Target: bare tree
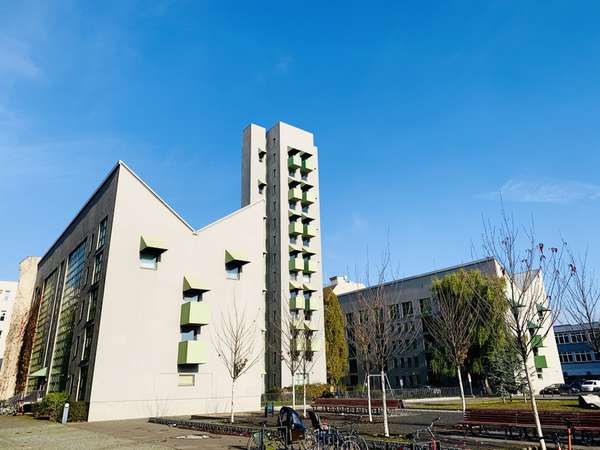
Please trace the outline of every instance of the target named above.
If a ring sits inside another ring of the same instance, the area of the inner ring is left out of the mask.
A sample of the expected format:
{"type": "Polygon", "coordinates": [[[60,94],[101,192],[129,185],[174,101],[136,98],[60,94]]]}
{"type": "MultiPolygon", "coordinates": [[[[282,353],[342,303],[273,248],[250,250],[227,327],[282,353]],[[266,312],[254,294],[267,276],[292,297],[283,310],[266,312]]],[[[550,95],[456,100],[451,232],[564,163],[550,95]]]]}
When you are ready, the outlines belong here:
{"type": "Polygon", "coordinates": [[[245,310],[240,311],[237,306],[237,302],[234,301],[233,308],[229,310],[226,314],[222,314],[221,321],[214,333],[213,345],[219,356],[225,365],[232,382],[231,387],[231,411],[230,422],[234,423],[234,412],[235,384],[238,379],[252,368],[255,364],[259,362],[263,354],[263,348],[257,348],[257,342],[259,342],[258,332],[258,325],[255,319],[249,319],[246,314],[245,310]]]}
{"type": "Polygon", "coordinates": [[[570,250],[568,253],[569,260],[569,264],[572,274],[572,282],[568,288],[568,295],[565,296],[565,302],[567,316],[576,324],[583,326],[589,337],[589,340],[595,353],[600,353],[600,320],[598,308],[600,305],[600,288],[595,273],[588,267],[587,252],[581,257],[577,259],[570,250]]]}
{"type": "Polygon", "coordinates": [[[384,430],[385,435],[389,437],[389,429],[387,412],[385,383],[387,379],[386,372],[388,365],[394,357],[405,354],[413,348],[420,325],[415,316],[412,307],[412,302],[406,311],[402,311],[398,303],[397,290],[392,290],[386,283],[392,276],[390,251],[388,247],[384,252],[380,263],[376,269],[376,280],[375,284],[370,283],[370,269],[367,264],[365,284],[370,287],[356,292],[356,300],[352,304],[352,321],[347,328],[347,334],[351,350],[361,363],[367,376],[369,400],[369,420],[373,421],[370,406],[370,377],[375,370],[381,379],[383,407],[384,430]]]}
{"type": "Polygon", "coordinates": [[[477,335],[479,324],[484,321],[485,311],[484,303],[476,297],[475,288],[476,281],[470,278],[483,279],[479,272],[466,272],[462,270],[451,274],[441,279],[434,280],[432,288],[432,297],[433,301],[431,314],[422,314],[424,324],[436,345],[443,351],[451,367],[456,369],[461,395],[463,412],[467,409],[461,371],[464,365],[469,352],[477,335]]]}
{"type": "Polygon", "coordinates": [[[559,247],[548,247],[536,240],[533,225],[523,231],[522,239],[512,217],[503,210],[499,227],[484,221],[483,248],[487,255],[494,257],[500,266],[501,273],[506,282],[505,299],[507,306],[506,325],[515,337],[515,345],[520,358],[530,394],[530,401],[541,449],[546,449],[537,406],[532,383],[532,374],[535,374],[535,360],[538,356],[538,349],[552,328],[560,312],[561,301],[568,287],[572,272],[565,263],[565,256],[566,245],[563,241],[559,247]],[[530,363],[530,359],[534,360],[533,368],[530,363]]]}

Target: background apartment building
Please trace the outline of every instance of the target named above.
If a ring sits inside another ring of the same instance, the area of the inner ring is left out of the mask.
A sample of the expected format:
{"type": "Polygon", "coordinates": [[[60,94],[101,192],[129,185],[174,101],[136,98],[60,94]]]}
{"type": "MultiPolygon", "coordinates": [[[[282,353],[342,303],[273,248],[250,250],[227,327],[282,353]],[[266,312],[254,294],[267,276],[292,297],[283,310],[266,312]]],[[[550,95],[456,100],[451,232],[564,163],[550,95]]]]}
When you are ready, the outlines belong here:
{"type": "Polygon", "coordinates": [[[5,353],[6,339],[9,329],[11,321],[13,307],[17,288],[17,281],[0,281],[0,369],[1,369],[5,353]]]}
{"type": "MultiPolygon", "coordinates": [[[[554,331],[564,378],[568,381],[600,378],[600,355],[594,351],[589,331],[589,326],[579,324],[575,325],[564,324],[554,326],[554,331]]],[[[595,323],[594,327],[600,334],[600,323],[595,323]]]]}
{"type": "MultiPolygon", "coordinates": [[[[500,265],[492,258],[488,258],[436,271],[392,281],[384,284],[385,296],[391,307],[395,304],[400,317],[415,317],[419,319],[423,312],[431,308],[431,287],[434,279],[439,278],[460,270],[478,270],[487,276],[501,276],[500,265]]],[[[411,346],[404,354],[398,355],[388,362],[387,375],[392,388],[415,387],[419,385],[447,383],[456,386],[455,379],[448,380],[434,374],[430,366],[425,344],[429,336],[421,330],[425,329],[422,325],[416,328],[421,331],[416,337],[411,346]]],[[[534,350],[529,363],[530,367],[535,368],[537,376],[532,378],[535,392],[552,383],[562,383],[563,379],[553,330],[549,328],[547,337],[534,350]]],[[[354,316],[360,308],[361,289],[337,295],[346,317],[347,326],[353,326],[354,316]]],[[[365,375],[361,364],[356,356],[356,352],[350,351],[349,366],[349,384],[354,385],[363,384],[365,375]]],[[[546,332],[547,328],[540,330],[540,335],[546,332]]]]}
{"type": "Polygon", "coordinates": [[[266,355],[267,389],[290,386],[292,382],[290,372],[283,361],[291,351],[309,360],[308,369],[297,374],[298,383],[305,375],[310,383],[322,383],[326,381],[326,370],[324,348],[324,327],[322,285],[318,153],[312,134],[281,122],[268,130],[253,124],[244,130],[243,142],[242,189],[242,206],[264,198],[266,239],[265,255],[266,273],[266,355]],[[291,335],[284,328],[293,327],[291,335]]]}

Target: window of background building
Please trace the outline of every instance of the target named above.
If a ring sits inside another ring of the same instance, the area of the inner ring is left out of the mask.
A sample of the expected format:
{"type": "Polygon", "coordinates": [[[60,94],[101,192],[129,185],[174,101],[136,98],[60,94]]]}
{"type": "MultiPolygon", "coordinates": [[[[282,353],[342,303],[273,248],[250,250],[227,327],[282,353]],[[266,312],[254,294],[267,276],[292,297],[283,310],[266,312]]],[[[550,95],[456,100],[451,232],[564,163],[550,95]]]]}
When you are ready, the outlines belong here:
{"type": "Polygon", "coordinates": [[[104,218],[100,223],[98,231],[98,237],[96,250],[101,248],[105,245],[106,241],[107,233],[107,218],[104,218]]]}
{"type": "Polygon", "coordinates": [[[87,317],[87,321],[91,321],[94,320],[96,312],[98,296],[98,290],[99,289],[95,288],[94,289],[90,291],[89,298],[88,312],[87,317]]]}
{"type": "Polygon", "coordinates": [[[4,321],[5,320],[6,312],[7,312],[6,310],[2,310],[1,312],[0,310],[0,321],[4,321]]]}
{"type": "Polygon", "coordinates": [[[230,264],[226,265],[226,278],[230,280],[239,280],[241,275],[242,270],[242,266],[240,265],[233,265],[230,264]]]}
{"type": "Polygon", "coordinates": [[[407,317],[412,315],[413,313],[413,306],[412,302],[403,302],[402,305],[402,309],[403,317],[407,317]]]}

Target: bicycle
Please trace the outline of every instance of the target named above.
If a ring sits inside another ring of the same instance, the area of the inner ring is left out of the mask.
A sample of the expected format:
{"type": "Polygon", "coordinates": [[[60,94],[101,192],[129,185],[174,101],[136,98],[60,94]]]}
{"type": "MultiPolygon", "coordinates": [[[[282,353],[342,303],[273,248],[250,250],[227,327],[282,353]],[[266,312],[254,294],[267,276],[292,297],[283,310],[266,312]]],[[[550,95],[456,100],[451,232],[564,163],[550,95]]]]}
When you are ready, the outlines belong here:
{"type": "Polygon", "coordinates": [[[306,448],[303,441],[292,441],[288,439],[288,435],[289,435],[287,427],[273,427],[267,428],[265,423],[263,423],[261,429],[254,432],[250,435],[247,445],[247,450],[293,450],[297,449],[302,450],[306,448]]]}
{"type": "Polygon", "coordinates": [[[313,426],[314,432],[306,435],[305,442],[305,448],[313,450],[368,450],[368,446],[364,438],[353,428],[348,433],[336,428],[323,425],[318,415],[313,410],[308,413],[313,426]]]}
{"type": "Polygon", "coordinates": [[[412,435],[412,450],[437,450],[439,447],[439,441],[437,441],[435,435],[433,431],[434,425],[440,420],[439,416],[432,421],[430,425],[422,429],[416,430],[412,435]],[[419,441],[420,434],[428,434],[429,439],[425,441],[419,441]]]}

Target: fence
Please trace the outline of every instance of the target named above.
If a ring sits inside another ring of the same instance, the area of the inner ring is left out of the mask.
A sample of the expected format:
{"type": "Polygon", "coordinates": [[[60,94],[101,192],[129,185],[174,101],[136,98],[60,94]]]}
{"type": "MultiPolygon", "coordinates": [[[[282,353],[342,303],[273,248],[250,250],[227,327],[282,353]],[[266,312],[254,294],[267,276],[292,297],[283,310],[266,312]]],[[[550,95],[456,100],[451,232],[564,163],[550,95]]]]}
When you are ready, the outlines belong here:
{"type": "MultiPolygon", "coordinates": [[[[454,397],[460,396],[460,387],[431,387],[429,388],[414,388],[386,390],[386,397],[389,399],[424,399],[454,397]]],[[[263,394],[261,398],[261,406],[264,407],[266,403],[271,403],[276,406],[287,405],[292,405],[292,392],[285,392],[281,393],[271,393],[263,394]]],[[[344,391],[334,394],[334,397],[341,398],[367,398],[367,390],[359,391],[344,391]]],[[[382,390],[371,390],[371,399],[382,399],[382,390]]],[[[302,393],[296,395],[296,407],[302,406],[302,393]]],[[[310,403],[312,399],[307,397],[307,402],[310,403]]]]}

